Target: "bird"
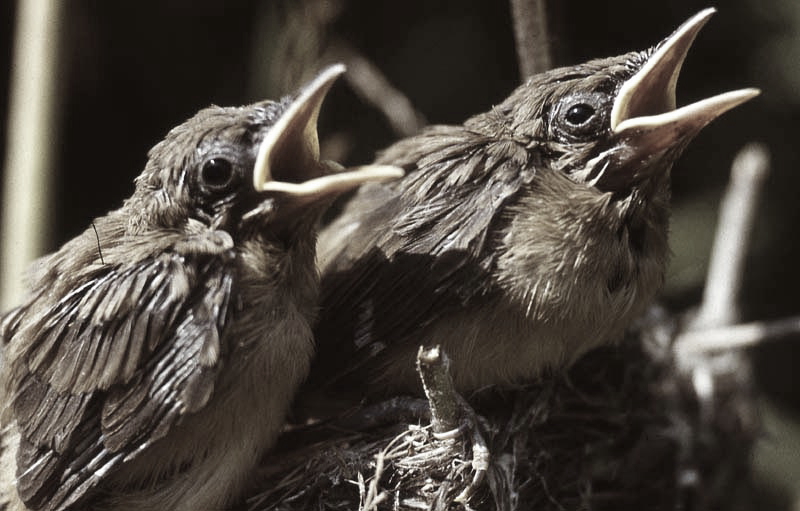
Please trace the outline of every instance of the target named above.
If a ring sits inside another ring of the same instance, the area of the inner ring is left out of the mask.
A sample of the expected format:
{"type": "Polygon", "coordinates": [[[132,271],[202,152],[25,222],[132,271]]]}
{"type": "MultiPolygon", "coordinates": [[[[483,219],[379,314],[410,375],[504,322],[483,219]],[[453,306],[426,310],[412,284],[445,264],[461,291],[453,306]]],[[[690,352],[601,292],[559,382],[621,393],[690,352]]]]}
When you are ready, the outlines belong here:
{"type": "Polygon", "coordinates": [[[321,309],[315,332],[318,352],[301,400],[313,409],[314,396],[351,396],[355,401],[423,392],[414,364],[419,347],[440,346],[450,358],[450,371],[457,391],[467,393],[492,385],[506,386],[531,381],[567,367],[593,347],[614,343],[653,300],[664,281],[669,252],[670,168],[693,137],[714,118],[760,94],[756,88],[736,89],[676,109],[676,84],[684,60],[699,31],[714,12],[714,8],[700,11],[652,48],[535,74],[489,111],[473,116],[460,125],[437,125],[397,142],[378,155],[375,163],[399,166],[407,172],[401,180],[364,185],[319,234],[318,262],[322,276],[321,309]]]}
{"type": "Polygon", "coordinates": [[[237,499],[259,457],[275,442],[296,389],[306,376],[314,349],[312,331],[320,285],[315,263],[316,223],[333,197],[364,182],[396,178],[403,174],[399,168],[377,165],[345,170],[336,163],[320,160],[317,120],[324,97],[345,68],[340,64],[327,67],[296,94],[240,107],[207,107],[171,131],[150,150],[144,170],[136,179],[134,192],[121,207],[95,219],[84,232],[33,264],[25,299],[0,320],[2,346],[3,448],[0,471],[5,509],[46,511],[87,510],[214,510],[226,508],[237,499]]]}

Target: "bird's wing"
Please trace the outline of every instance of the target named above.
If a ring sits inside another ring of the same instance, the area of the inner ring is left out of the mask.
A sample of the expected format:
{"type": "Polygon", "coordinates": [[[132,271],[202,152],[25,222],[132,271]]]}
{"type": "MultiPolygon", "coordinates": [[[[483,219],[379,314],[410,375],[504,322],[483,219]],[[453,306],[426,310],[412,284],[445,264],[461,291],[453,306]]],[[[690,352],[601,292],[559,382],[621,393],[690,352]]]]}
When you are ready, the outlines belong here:
{"type": "Polygon", "coordinates": [[[145,447],[165,435],[181,416],[204,407],[212,392],[221,354],[220,336],[229,316],[230,294],[235,276],[232,267],[232,253],[207,254],[166,252],[138,262],[100,268],[76,288],[47,307],[23,306],[10,314],[2,333],[12,352],[10,364],[12,388],[11,405],[20,435],[17,473],[19,494],[32,509],[66,510],[119,463],[133,457],[145,447]]]}
{"type": "Polygon", "coordinates": [[[321,316],[315,333],[318,345],[317,367],[311,371],[311,387],[328,385],[359,366],[375,359],[385,346],[413,342],[422,328],[454,308],[463,307],[476,298],[490,292],[484,285],[490,280],[484,277],[494,266],[493,234],[505,220],[502,216],[503,208],[533,176],[529,152],[520,143],[485,136],[461,127],[436,127],[390,148],[378,161],[404,167],[408,174],[397,183],[365,185],[346,206],[342,214],[320,233],[318,249],[322,273],[321,316]]]}

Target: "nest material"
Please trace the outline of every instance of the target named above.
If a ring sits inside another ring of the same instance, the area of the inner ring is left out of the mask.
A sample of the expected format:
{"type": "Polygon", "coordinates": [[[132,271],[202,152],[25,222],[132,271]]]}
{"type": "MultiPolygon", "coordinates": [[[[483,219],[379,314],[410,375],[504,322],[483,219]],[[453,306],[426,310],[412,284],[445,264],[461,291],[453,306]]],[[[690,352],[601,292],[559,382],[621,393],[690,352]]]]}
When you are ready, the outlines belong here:
{"type": "Polygon", "coordinates": [[[286,448],[264,460],[257,486],[243,508],[249,511],[428,509],[523,510],[612,510],[736,509],[747,491],[749,457],[759,430],[748,364],[741,353],[685,357],[673,350],[674,322],[656,311],[618,346],[594,350],[564,374],[554,375],[538,383],[514,389],[489,388],[467,397],[476,414],[462,413],[463,426],[452,434],[436,435],[430,426],[403,423],[360,431],[327,430],[320,439],[320,427],[301,428],[279,442],[286,448]],[[481,439],[490,453],[485,478],[479,469],[483,461],[481,439]]]}

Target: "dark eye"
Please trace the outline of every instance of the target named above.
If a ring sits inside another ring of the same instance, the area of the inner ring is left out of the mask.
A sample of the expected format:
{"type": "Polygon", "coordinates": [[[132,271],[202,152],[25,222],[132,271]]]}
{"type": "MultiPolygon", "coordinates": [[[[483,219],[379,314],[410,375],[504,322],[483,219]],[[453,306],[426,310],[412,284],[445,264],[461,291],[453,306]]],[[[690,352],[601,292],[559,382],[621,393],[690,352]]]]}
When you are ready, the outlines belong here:
{"type": "Polygon", "coordinates": [[[591,118],[595,113],[595,109],[590,104],[580,103],[569,107],[564,117],[567,122],[568,123],[574,126],[578,126],[582,125],[591,119],[591,118]]]}
{"type": "Polygon", "coordinates": [[[582,142],[594,140],[601,136],[608,127],[608,115],[610,111],[611,98],[606,94],[598,92],[577,92],[561,99],[558,103],[551,124],[554,135],[563,142],[582,142]]]}
{"type": "Polygon", "coordinates": [[[204,163],[201,169],[200,178],[202,184],[214,190],[220,190],[228,188],[234,180],[234,169],[232,164],[228,159],[217,157],[208,160],[204,163]]]}

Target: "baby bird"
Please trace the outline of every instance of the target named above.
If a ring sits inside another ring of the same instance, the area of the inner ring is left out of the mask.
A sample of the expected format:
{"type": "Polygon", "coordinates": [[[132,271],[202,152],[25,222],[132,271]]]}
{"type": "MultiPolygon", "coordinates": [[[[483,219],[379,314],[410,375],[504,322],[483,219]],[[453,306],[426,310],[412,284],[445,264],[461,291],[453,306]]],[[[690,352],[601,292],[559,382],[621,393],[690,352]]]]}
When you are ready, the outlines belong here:
{"type": "Polygon", "coordinates": [[[630,322],[644,311],[662,285],[669,252],[667,243],[671,166],[694,136],[714,118],[759,94],[754,88],[728,92],[676,109],[675,88],[682,63],[696,35],[714,11],[706,8],[653,48],[536,74],[490,111],[473,117],[460,126],[433,126],[386,149],[375,163],[402,166],[407,176],[395,182],[364,185],[334,221],[320,233],[318,252],[322,274],[322,313],[315,330],[319,349],[307,393],[375,395],[421,391],[414,361],[419,345],[441,345],[450,358],[453,381],[463,393],[483,386],[532,380],[545,369],[565,367],[591,348],[618,340],[630,322]]]}
{"type": "Polygon", "coordinates": [[[375,166],[333,174],[334,165],[320,160],[316,124],[322,101],[344,66],[330,66],[296,96],[234,108],[209,107],[174,129],[151,150],[144,172],[137,178],[135,191],[122,207],[94,220],[92,227],[34,265],[25,302],[2,317],[4,424],[1,490],[8,510],[218,510],[232,503],[262,453],[274,443],[296,389],[306,376],[314,349],[311,330],[318,301],[318,276],[315,265],[316,222],[331,198],[362,183],[399,177],[403,172],[393,167],[375,166]]]}

